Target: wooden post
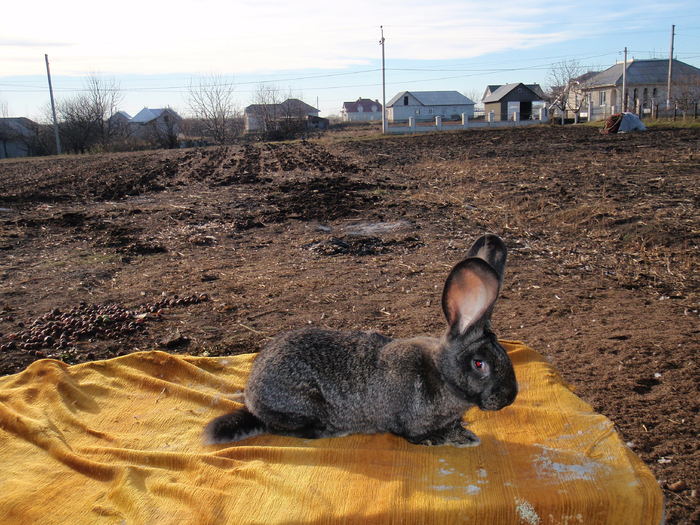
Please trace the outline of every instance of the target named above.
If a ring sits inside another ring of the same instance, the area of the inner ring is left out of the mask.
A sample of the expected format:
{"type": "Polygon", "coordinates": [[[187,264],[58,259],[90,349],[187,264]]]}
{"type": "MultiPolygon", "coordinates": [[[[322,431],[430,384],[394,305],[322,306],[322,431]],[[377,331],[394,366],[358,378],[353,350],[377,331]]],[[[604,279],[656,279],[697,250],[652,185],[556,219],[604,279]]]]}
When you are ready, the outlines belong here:
{"type": "Polygon", "coordinates": [[[49,88],[54,130],[56,147],[57,151],[57,155],[61,155],[61,146],[55,106],[52,85],[49,65],[48,54],[45,54],[45,58],[48,81],[49,88]]]}
{"type": "Polygon", "coordinates": [[[622,78],[623,76],[622,99],[622,111],[625,112],[628,110],[627,99],[627,82],[626,78],[627,60],[627,46],[624,49],[624,54],[623,73],[622,78]]]}
{"type": "Polygon", "coordinates": [[[382,92],[383,96],[382,105],[382,133],[385,134],[387,133],[388,129],[386,113],[386,93],[385,70],[385,39],[383,33],[383,26],[380,26],[381,36],[380,44],[382,49],[382,92]]]}
{"type": "MultiPolygon", "coordinates": [[[[673,59],[674,39],[675,29],[675,25],[672,25],[670,48],[668,67],[667,84],[667,93],[666,110],[670,109],[671,101],[672,70],[673,59]]],[[[675,119],[675,108],[674,110],[674,121],[675,119]]]]}

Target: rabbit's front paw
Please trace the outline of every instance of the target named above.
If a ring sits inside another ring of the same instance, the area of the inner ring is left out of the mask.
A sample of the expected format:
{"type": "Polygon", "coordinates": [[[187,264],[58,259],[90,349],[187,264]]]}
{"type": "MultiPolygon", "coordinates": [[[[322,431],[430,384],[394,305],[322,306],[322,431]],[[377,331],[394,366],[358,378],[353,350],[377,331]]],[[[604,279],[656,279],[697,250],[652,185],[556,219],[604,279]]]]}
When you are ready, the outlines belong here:
{"type": "Polygon", "coordinates": [[[480,439],[473,433],[460,425],[458,429],[456,429],[452,432],[450,432],[446,438],[445,444],[452,445],[458,447],[470,447],[480,445],[480,439]]]}
{"type": "Polygon", "coordinates": [[[457,422],[449,426],[421,436],[407,438],[411,443],[429,446],[446,445],[450,445],[458,447],[468,447],[480,445],[480,439],[474,433],[463,427],[461,421],[457,422]]]}

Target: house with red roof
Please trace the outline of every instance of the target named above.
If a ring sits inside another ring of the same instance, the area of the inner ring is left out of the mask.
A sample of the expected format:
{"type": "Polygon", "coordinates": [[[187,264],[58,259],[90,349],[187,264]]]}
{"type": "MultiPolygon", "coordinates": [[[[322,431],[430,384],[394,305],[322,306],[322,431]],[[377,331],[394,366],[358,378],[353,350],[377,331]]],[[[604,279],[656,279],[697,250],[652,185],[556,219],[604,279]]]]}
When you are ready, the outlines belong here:
{"type": "Polygon", "coordinates": [[[340,113],[343,121],[350,122],[359,122],[376,121],[382,119],[382,105],[378,101],[364,98],[358,98],[357,101],[349,102],[344,102],[340,113]]]}

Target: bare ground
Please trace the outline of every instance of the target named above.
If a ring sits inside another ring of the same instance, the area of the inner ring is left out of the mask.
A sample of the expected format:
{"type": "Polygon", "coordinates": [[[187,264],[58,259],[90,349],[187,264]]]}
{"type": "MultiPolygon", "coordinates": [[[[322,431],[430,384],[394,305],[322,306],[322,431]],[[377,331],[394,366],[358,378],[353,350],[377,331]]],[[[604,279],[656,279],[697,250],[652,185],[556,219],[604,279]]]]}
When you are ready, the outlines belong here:
{"type": "Polygon", "coordinates": [[[700,130],[655,129],[642,134],[603,136],[588,127],[538,128],[432,134],[415,137],[328,137],[317,141],[97,156],[0,161],[0,374],[16,373],[37,358],[53,357],[73,364],[156,347],[204,356],[256,351],[274,333],[310,323],[334,328],[377,330],[393,336],[440,333],[445,328],[438,302],[442,284],[451,266],[462,258],[471,241],[486,230],[502,235],[511,251],[505,286],[493,320],[500,337],[522,340],[545,355],[583,398],[614,421],[624,438],[656,474],[667,499],[668,523],[698,523],[699,450],[698,445],[698,324],[700,130]]]}

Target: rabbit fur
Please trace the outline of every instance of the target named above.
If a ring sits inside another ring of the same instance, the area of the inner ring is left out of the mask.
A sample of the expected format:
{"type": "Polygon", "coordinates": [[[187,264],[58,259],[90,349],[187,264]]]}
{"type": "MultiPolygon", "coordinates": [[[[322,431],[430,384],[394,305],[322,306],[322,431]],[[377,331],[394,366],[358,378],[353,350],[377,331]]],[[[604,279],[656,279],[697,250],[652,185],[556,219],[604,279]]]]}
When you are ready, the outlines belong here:
{"type": "Polygon", "coordinates": [[[442,338],[419,337],[404,339],[393,339],[377,333],[354,331],[344,332],[318,328],[307,328],[280,334],[262,349],[254,362],[245,391],[243,407],[212,420],[205,430],[205,442],[210,444],[231,442],[266,433],[307,438],[322,438],[358,433],[393,433],[415,444],[467,446],[479,445],[479,438],[463,426],[462,417],[465,410],[475,405],[484,410],[498,410],[512,403],[517,395],[517,383],[511,361],[490,327],[490,316],[500,290],[506,262],[506,246],[498,236],[489,234],[479,238],[470,249],[465,259],[454,267],[446,281],[442,297],[442,308],[448,322],[448,330],[442,338]]]}

